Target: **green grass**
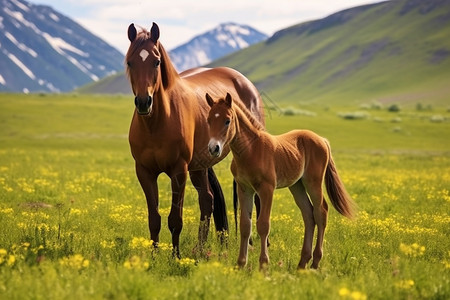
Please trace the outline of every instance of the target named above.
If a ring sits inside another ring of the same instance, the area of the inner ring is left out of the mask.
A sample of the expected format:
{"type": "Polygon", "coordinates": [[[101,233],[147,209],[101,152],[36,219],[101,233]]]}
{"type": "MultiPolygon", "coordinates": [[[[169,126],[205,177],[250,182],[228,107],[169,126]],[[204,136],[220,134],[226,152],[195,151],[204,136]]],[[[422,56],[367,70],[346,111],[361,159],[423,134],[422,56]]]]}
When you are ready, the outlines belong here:
{"type": "MultiPolygon", "coordinates": [[[[292,108],[314,112],[315,116],[283,116],[280,110],[266,110],[267,129],[275,134],[295,128],[312,129],[330,140],[334,157],[344,182],[359,207],[359,217],[354,221],[343,219],[332,207],[325,237],[324,254],[320,270],[296,271],[303,234],[301,215],[287,189],[275,191],[270,250],[271,265],[266,275],[258,271],[259,246],[249,251],[249,265],[240,271],[235,268],[239,244],[232,224],[228,247],[222,246],[211,230],[205,256],[193,252],[197,241],[199,213],[196,193],[191,184],[187,186],[181,244],[182,260],[172,259],[167,221],[170,204],[170,186],[166,176],[160,178],[160,207],[163,220],[160,249],[156,251],[149,246],[145,200],[134,173],[133,162],[126,139],[133,108],[133,97],[62,95],[28,95],[0,94],[0,299],[346,299],[448,299],[450,295],[450,187],[450,114],[445,107],[434,107],[430,110],[403,108],[397,113],[388,112],[387,107],[379,109],[365,109],[359,106],[332,106],[297,104],[292,108]],[[338,116],[343,112],[353,114],[363,110],[367,115],[365,119],[348,120],[338,116]],[[441,122],[430,121],[439,114],[441,122]]],[[[231,189],[232,179],[229,170],[230,157],[215,168],[227,197],[230,223],[232,219],[231,189]]]]}

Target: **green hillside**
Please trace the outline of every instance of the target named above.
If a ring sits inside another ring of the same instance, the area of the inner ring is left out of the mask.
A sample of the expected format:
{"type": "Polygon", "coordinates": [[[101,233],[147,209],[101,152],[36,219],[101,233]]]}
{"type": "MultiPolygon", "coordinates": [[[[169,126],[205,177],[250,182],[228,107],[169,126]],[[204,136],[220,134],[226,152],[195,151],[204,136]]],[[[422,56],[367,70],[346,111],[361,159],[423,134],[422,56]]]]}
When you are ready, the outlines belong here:
{"type": "Polygon", "coordinates": [[[97,82],[94,82],[84,86],[83,86],[74,91],[78,93],[89,94],[132,94],[130,83],[126,77],[124,71],[116,74],[109,76],[97,82]]]}
{"type": "MultiPolygon", "coordinates": [[[[238,70],[250,78],[263,93],[278,103],[297,103],[301,102],[355,104],[373,102],[411,104],[423,103],[442,104],[450,103],[450,41],[450,0],[404,0],[385,2],[352,8],[329,16],[319,20],[299,24],[276,33],[268,40],[214,62],[209,66],[229,66],[238,70]]],[[[79,91],[87,93],[118,93],[129,94],[131,89],[123,73],[84,88],[79,91]]]]}
{"type": "Polygon", "coordinates": [[[294,26],[281,31],[265,42],[254,46],[215,62],[211,66],[225,65],[238,69],[252,80],[260,90],[268,94],[274,101],[281,102],[300,101],[359,103],[366,101],[395,102],[425,102],[444,103],[450,99],[450,0],[433,0],[429,1],[409,0],[407,1],[391,1],[359,7],[339,12],[323,19],[294,26]]]}

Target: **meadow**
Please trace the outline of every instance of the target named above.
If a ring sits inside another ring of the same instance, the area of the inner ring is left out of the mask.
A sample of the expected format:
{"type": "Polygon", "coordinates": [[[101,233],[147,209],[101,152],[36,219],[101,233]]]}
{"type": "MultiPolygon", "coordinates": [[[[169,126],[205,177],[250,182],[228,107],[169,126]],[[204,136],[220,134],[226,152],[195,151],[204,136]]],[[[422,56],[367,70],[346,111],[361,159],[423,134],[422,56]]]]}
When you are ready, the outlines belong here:
{"type": "Polygon", "coordinates": [[[345,219],[331,208],[324,246],[324,256],[319,270],[297,270],[303,234],[301,215],[288,190],[277,190],[274,197],[270,250],[271,265],[266,273],[258,271],[259,242],[255,229],[252,235],[256,242],[249,254],[249,264],[243,269],[236,269],[238,241],[233,220],[230,163],[230,157],[215,167],[226,196],[230,226],[227,245],[221,244],[214,231],[210,231],[206,253],[200,255],[192,250],[196,247],[199,216],[197,195],[191,184],[187,186],[184,213],[184,226],[181,236],[181,259],[173,259],[167,222],[170,205],[170,186],[167,177],[160,176],[160,211],[163,218],[160,247],[157,251],[151,247],[147,224],[146,203],[134,172],[134,163],[129,150],[127,135],[133,108],[132,97],[121,96],[0,94],[0,299],[362,299],[450,299],[450,112],[448,107],[427,107],[416,105],[389,112],[388,107],[376,104],[335,106],[293,104],[291,108],[281,108],[270,102],[266,111],[267,129],[274,134],[297,128],[311,129],[329,139],[340,176],[360,209],[356,220],[345,219]]]}

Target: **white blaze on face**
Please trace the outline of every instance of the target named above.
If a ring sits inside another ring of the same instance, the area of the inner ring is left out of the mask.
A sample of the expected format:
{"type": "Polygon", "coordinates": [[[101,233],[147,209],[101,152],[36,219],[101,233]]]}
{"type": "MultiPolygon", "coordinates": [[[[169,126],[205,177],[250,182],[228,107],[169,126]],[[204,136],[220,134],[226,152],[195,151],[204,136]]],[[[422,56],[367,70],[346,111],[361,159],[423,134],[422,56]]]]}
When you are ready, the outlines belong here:
{"type": "Polygon", "coordinates": [[[215,114],[215,118],[217,118],[221,115],[218,113],[217,113],[215,114]]]}
{"type": "Polygon", "coordinates": [[[149,52],[147,50],[143,49],[144,50],[141,50],[140,54],[139,54],[142,59],[143,62],[145,62],[145,61],[149,55],[149,52]]]}

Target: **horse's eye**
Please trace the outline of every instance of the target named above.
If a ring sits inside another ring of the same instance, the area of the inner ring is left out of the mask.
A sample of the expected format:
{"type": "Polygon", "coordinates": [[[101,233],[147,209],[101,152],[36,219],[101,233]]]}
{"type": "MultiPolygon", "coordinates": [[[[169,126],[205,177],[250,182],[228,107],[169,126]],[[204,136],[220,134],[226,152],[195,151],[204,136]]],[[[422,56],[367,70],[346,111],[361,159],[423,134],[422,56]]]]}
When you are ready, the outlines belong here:
{"type": "Polygon", "coordinates": [[[156,60],[155,63],[155,68],[159,67],[161,63],[161,61],[160,60],[156,60]]]}
{"type": "Polygon", "coordinates": [[[131,62],[130,61],[126,61],[128,62],[126,63],[128,67],[131,67],[131,62]]]}
{"type": "Polygon", "coordinates": [[[227,119],[225,122],[225,126],[227,126],[227,128],[230,124],[230,119],[227,119]]]}

